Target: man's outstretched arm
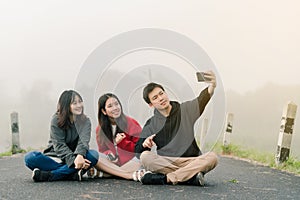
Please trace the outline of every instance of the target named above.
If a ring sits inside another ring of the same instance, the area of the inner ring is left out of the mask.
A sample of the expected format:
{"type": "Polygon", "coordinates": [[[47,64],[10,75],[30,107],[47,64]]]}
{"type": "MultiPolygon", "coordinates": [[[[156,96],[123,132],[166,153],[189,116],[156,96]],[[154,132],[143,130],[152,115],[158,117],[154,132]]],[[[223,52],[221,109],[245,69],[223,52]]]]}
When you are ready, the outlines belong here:
{"type": "Polygon", "coordinates": [[[217,83],[216,82],[216,77],[213,71],[208,71],[204,73],[204,78],[208,80],[204,82],[209,83],[208,90],[208,94],[209,92],[210,96],[212,96],[216,87],[217,83]]]}

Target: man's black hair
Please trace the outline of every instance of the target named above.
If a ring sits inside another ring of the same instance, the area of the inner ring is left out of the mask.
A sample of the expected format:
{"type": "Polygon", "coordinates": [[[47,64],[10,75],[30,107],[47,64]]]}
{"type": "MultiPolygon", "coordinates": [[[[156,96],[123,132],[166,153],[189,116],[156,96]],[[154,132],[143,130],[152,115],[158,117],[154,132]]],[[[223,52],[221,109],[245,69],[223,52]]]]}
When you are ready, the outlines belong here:
{"type": "Polygon", "coordinates": [[[149,93],[151,93],[154,89],[154,88],[158,87],[162,89],[164,91],[165,91],[162,85],[152,82],[148,84],[144,87],[143,94],[143,98],[147,104],[150,104],[151,103],[149,97],[149,93]]]}

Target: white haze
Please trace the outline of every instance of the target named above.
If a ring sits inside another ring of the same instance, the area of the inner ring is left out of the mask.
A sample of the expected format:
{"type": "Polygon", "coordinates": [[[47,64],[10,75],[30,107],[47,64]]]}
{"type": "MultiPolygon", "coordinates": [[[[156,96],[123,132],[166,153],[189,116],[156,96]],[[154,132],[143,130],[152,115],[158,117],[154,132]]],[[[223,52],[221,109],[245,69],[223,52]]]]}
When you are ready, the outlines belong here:
{"type": "MultiPolygon", "coordinates": [[[[63,90],[73,88],[78,74],[83,63],[92,51],[105,41],[118,34],[135,29],[152,27],[172,30],[187,36],[204,48],[216,65],[223,82],[227,96],[228,112],[234,112],[235,118],[232,139],[235,143],[262,151],[275,152],[283,106],[289,99],[300,105],[299,89],[300,81],[299,77],[300,55],[300,2],[295,0],[280,1],[274,0],[258,1],[221,0],[203,1],[194,0],[188,1],[151,1],[147,0],[143,1],[136,0],[128,1],[75,1],[71,0],[61,1],[13,0],[0,2],[0,55],[0,88],[1,94],[0,111],[0,151],[4,151],[10,148],[11,139],[9,115],[13,111],[17,111],[20,115],[20,141],[23,148],[40,148],[46,145],[49,135],[49,124],[51,116],[55,111],[58,97],[63,90]]],[[[300,156],[299,139],[300,135],[299,108],[296,120],[292,145],[292,153],[300,156]]]]}

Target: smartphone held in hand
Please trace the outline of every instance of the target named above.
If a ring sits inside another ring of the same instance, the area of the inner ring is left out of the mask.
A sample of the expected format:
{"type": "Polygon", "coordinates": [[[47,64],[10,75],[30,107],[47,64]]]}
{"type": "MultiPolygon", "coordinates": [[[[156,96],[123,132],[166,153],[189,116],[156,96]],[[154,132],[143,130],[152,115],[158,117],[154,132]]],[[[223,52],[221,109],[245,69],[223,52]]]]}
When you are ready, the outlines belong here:
{"type": "Polygon", "coordinates": [[[205,77],[204,76],[204,72],[196,72],[196,74],[198,82],[202,82],[206,81],[205,77]]]}

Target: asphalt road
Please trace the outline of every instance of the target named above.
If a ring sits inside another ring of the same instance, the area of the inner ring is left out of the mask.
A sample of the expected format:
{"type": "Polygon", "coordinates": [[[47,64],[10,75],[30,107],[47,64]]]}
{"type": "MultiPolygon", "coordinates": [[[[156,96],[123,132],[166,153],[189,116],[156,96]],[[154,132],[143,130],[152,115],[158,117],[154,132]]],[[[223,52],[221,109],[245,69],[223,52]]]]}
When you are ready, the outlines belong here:
{"type": "Polygon", "coordinates": [[[143,185],[138,182],[116,179],[90,179],[82,182],[70,181],[64,181],[36,183],[31,180],[31,171],[24,166],[23,155],[18,155],[10,157],[0,158],[0,200],[17,199],[24,200],[31,199],[80,199],[82,200],[91,199],[187,199],[191,200],[198,199],[270,199],[274,200],[279,199],[300,199],[300,177],[273,169],[259,165],[255,165],[248,162],[225,157],[220,157],[218,166],[211,172],[205,175],[206,183],[205,187],[177,185],[176,186],[168,185],[159,186],[155,185],[143,185]]]}

